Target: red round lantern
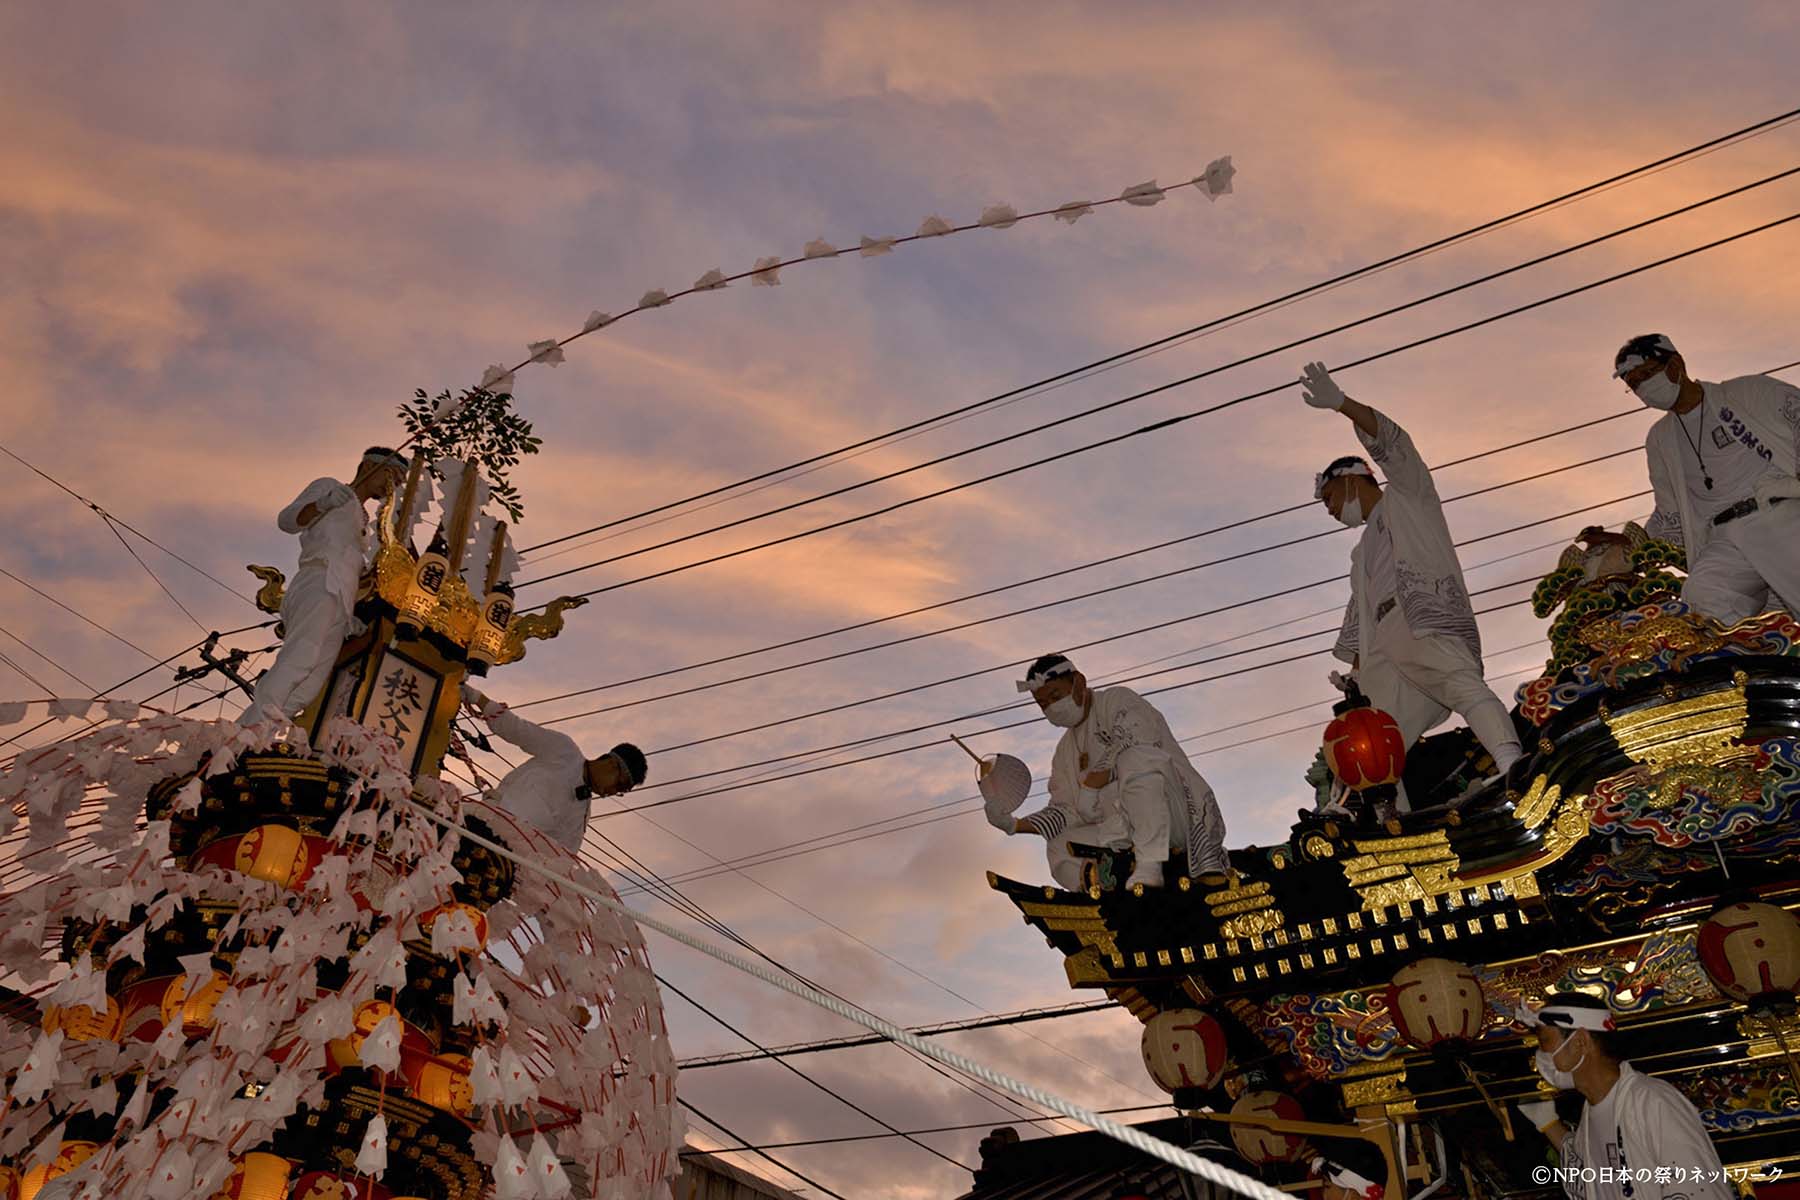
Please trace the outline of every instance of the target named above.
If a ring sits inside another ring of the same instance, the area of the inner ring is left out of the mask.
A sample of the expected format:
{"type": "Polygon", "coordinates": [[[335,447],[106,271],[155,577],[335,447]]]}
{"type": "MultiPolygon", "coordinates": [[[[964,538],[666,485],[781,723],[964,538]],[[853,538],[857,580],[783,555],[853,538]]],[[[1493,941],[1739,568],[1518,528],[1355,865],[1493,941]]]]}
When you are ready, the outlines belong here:
{"type": "Polygon", "coordinates": [[[1386,991],[1387,1006],[1400,1037],[1416,1048],[1428,1050],[1473,1041],[1478,1037],[1486,1020],[1486,1006],[1480,981],[1467,965],[1441,958],[1424,958],[1397,971],[1386,991]]]}
{"type": "MultiPolygon", "coordinates": [[[[1299,1135],[1281,1132],[1251,1124],[1234,1122],[1231,1126],[1232,1139],[1240,1154],[1250,1163],[1260,1165],[1290,1161],[1297,1155],[1304,1143],[1299,1135]]],[[[1270,1090],[1256,1090],[1244,1093],[1233,1105],[1230,1113],[1235,1116],[1249,1116],[1287,1121],[1304,1121],[1305,1113],[1298,1101],[1287,1094],[1270,1090]]]]}
{"type": "Polygon", "coordinates": [[[1213,1016],[1198,1009],[1184,1008],[1158,1012],[1146,1025],[1142,1033],[1141,1048],[1145,1068],[1158,1085],[1172,1094],[1180,1088],[1210,1089],[1216,1086],[1229,1063],[1225,1029],[1213,1016]]]}
{"type": "Polygon", "coordinates": [[[1800,919],[1787,910],[1770,904],[1748,902],[1733,904],[1714,913],[1699,927],[1696,940],[1698,957],[1708,977],[1723,995],[1754,1005],[1792,999],[1800,989],[1800,919]]]}
{"type": "Polygon", "coordinates": [[[1353,690],[1334,709],[1334,717],[1325,730],[1323,744],[1324,759],[1338,780],[1351,790],[1359,792],[1372,788],[1393,785],[1401,779],[1406,757],[1406,744],[1397,724],[1389,714],[1370,705],[1360,692],[1353,690]]]}

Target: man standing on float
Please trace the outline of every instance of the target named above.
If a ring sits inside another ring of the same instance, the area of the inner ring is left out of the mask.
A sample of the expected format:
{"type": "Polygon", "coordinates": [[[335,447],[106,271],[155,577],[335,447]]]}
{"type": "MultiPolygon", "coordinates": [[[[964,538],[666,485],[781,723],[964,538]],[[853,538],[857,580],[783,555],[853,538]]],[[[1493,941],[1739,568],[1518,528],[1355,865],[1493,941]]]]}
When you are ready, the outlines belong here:
{"type": "Polygon", "coordinates": [[[1744,376],[1719,383],[1701,383],[1688,376],[1683,358],[1666,335],[1646,333],[1629,341],[1615,355],[1615,373],[1646,406],[1665,412],[1647,433],[1646,450],[1656,509],[1646,526],[1649,534],[1684,546],[1689,567],[1681,598],[1694,610],[1727,626],[1777,606],[1800,614],[1800,389],[1765,375],[1744,376]]]}
{"type": "MultiPolygon", "coordinates": [[[[1310,363],[1302,370],[1303,398],[1310,407],[1338,411],[1353,423],[1358,437],[1388,479],[1385,490],[1377,481],[1367,460],[1352,456],[1336,459],[1315,478],[1315,495],[1341,524],[1364,531],[1351,557],[1351,594],[1334,654],[1355,669],[1350,680],[1332,671],[1332,683],[1345,688],[1352,679],[1371,702],[1394,718],[1408,747],[1454,712],[1462,716],[1503,775],[1523,754],[1509,711],[1484,680],[1478,627],[1435,485],[1410,436],[1386,415],[1345,395],[1321,363],[1310,363]]],[[[1409,807],[1402,790],[1401,808],[1409,807]]]]}
{"type": "Polygon", "coordinates": [[[388,447],[372,447],[365,451],[350,486],[328,476],[314,481],[278,515],[277,525],[283,532],[300,536],[299,566],[285,588],[281,609],[282,643],[273,666],[259,679],[252,702],[240,717],[240,723],[294,718],[323,691],[352,623],[353,610],[367,554],[367,502],[386,493],[400,480],[407,461],[388,447]]]}

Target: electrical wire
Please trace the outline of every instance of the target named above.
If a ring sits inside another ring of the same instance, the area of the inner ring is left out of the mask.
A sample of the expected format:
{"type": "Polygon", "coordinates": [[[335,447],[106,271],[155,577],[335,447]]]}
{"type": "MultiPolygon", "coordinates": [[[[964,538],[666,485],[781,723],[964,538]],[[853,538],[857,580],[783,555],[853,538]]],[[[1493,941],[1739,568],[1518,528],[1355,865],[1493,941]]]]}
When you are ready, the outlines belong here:
{"type": "Polygon", "coordinates": [[[69,495],[93,511],[105,521],[115,524],[247,603],[255,604],[251,598],[155,540],[25,459],[6,446],[0,444],[0,451],[69,495]]]}
{"type": "MultiPolygon", "coordinates": [[[[651,750],[650,754],[669,753],[876,703],[1014,668],[1020,660],[1010,660],[985,667],[772,720],[651,750]]],[[[1089,649],[1346,580],[1347,572],[1117,632],[1064,647],[1064,654],[1089,649]]],[[[1447,498],[1444,505],[1641,451],[1641,447],[1629,447],[1609,454],[1521,477],[1447,498]]],[[[1341,526],[1172,571],[1159,579],[1346,532],[1341,526]]],[[[1591,506],[1452,543],[1459,548],[1561,519],[1591,506]]],[[[544,725],[553,725],[610,711],[604,708],[549,719],[544,725]]],[[[664,787],[698,777],[691,775],[646,786],[645,790],[664,787]]],[[[1635,496],[1623,496],[1603,503],[1617,503],[1635,496]]],[[[1007,707],[1024,707],[1024,702],[1007,707]]]]}
{"type": "Polygon", "coordinates": [[[1800,116],[1798,107],[1571,191],[1274,298],[1010,390],[850,444],[593,527],[522,548],[523,555],[593,532],[632,522],[803,467],[1017,396],[1193,335],[1279,307],[1484,234],[1569,203],[1590,194],[1616,187],[1638,176],[1657,173],[1689,158],[1704,156],[1740,140],[1769,133],[1800,116]]]}
{"type": "MultiPolygon", "coordinates": [[[[729,784],[625,808],[616,813],[607,813],[591,819],[602,819],[696,799],[720,795],[867,762],[928,749],[941,749],[942,742],[935,740],[877,752],[825,766],[809,768],[739,784],[729,784]]],[[[1149,697],[1248,674],[1321,656],[1331,652],[1328,647],[1144,691],[1143,696],[1149,697]]],[[[1021,707],[1011,706],[927,723],[862,741],[866,742],[956,723],[1021,707]]],[[[963,740],[1031,725],[1037,718],[1028,719],[978,730],[964,736],[963,740]]],[[[1255,647],[1260,650],[1337,632],[1328,629],[1255,647]]],[[[1475,611],[1477,615],[1528,605],[1529,598],[1475,611]]],[[[1188,669],[1218,659],[1208,659],[1168,670],[1188,669]]],[[[1538,583],[1536,578],[1499,586],[1503,587],[1538,583]]],[[[1241,651],[1224,657],[1232,657],[1251,651],[1241,651]]]]}
{"type": "MultiPolygon", "coordinates": [[[[650,674],[512,703],[514,710],[673,675],[818,640],[920,614],[1035,583],[1043,582],[1285,515],[1319,508],[1318,501],[1307,501],[1225,523],[1143,547],[1025,579],[846,626],[650,674]]],[[[1328,536],[1341,530],[1326,531],[1235,555],[957,624],[736,677],[590,711],[579,715],[592,715],[681,696],[910,643],[1166,579],[1179,574],[1328,536]]],[[[1474,453],[1429,468],[1433,473],[1630,416],[1647,413],[1642,405],[1474,453]]]]}
{"type": "Polygon", "coordinates": [[[701,1110],[690,1101],[678,1095],[677,1102],[695,1116],[740,1144],[738,1150],[753,1153],[794,1178],[798,1179],[811,1188],[835,1200],[845,1200],[845,1197],[770,1155],[765,1148],[754,1146],[746,1139],[701,1110]]]}
{"type": "MultiPolygon", "coordinates": [[[[1281,345],[1019,431],[878,476],[745,517],[517,584],[521,589],[675,545],[794,510],[1086,418],[1357,327],[1525,269],[1800,172],[1799,167],[1575,245],[1281,345]]],[[[580,593],[591,596],[736,557],[842,527],[1145,434],[1156,432],[1299,385],[1297,379],[1289,381],[1116,435],[816,527],[580,593]]],[[[1337,365],[1333,370],[1344,371],[1485,326],[1784,225],[1800,217],[1795,214],[1460,325],[1337,365]]]]}

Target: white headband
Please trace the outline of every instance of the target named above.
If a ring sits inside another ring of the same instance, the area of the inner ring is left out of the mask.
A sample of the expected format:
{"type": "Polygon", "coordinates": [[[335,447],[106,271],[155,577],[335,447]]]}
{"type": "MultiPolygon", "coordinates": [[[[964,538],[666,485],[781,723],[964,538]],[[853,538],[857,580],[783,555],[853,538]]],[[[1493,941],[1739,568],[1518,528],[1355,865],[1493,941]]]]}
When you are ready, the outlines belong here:
{"type": "Polygon", "coordinates": [[[384,466],[392,466],[400,468],[405,468],[410,464],[406,458],[394,452],[370,454],[364,454],[362,461],[377,463],[384,466]]]}
{"type": "Polygon", "coordinates": [[[1322,1156],[1313,1160],[1311,1165],[1315,1171],[1333,1185],[1357,1192],[1373,1200],[1383,1195],[1385,1187],[1370,1180],[1351,1169],[1332,1162],[1322,1156]]]}
{"type": "Polygon", "coordinates": [[[1029,693],[1037,690],[1056,678],[1077,673],[1072,662],[1065,660],[1041,671],[1029,674],[1025,680],[1016,682],[1016,688],[1019,693],[1029,693]]]}
{"type": "Polygon", "coordinates": [[[1518,1018],[1529,1027],[1549,1026],[1564,1029],[1579,1028],[1602,1032],[1615,1032],[1617,1027],[1610,1010],[1568,1005],[1547,1005],[1534,1011],[1523,1006],[1518,1009],[1518,1018]]]}
{"type": "Polygon", "coordinates": [[[1320,472],[1315,477],[1314,499],[1322,500],[1325,487],[1328,483],[1337,478],[1353,475],[1363,476],[1373,479],[1374,473],[1369,465],[1360,460],[1320,472]]]}

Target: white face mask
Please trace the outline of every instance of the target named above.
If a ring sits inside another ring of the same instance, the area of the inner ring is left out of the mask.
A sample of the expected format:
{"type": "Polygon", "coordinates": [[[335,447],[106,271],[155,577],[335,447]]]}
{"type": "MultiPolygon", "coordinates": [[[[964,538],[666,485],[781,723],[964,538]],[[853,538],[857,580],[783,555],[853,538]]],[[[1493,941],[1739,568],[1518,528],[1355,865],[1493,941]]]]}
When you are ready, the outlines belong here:
{"type": "MultiPolygon", "coordinates": [[[[1560,1090],[1566,1090],[1574,1087],[1574,1071],[1579,1070],[1586,1058],[1585,1049],[1582,1055],[1568,1071],[1560,1070],[1555,1063],[1556,1053],[1541,1049],[1536,1052],[1535,1059],[1536,1068],[1540,1074],[1551,1086],[1560,1090]]],[[[1563,1048],[1559,1046],[1558,1053],[1563,1048]]],[[[1565,1047],[1568,1039],[1564,1040],[1565,1047]]]]}
{"type": "Polygon", "coordinates": [[[1044,716],[1051,724],[1064,728],[1071,728],[1080,724],[1085,715],[1084,706],[1076,701],[1072,693],[1054,701],[1043,709],[1044,716]]]}
{"type": "Polygon", "coordinates": [[[1336,519],[1346,527],[1355,528],[1362,525],[1365,519],[1361,504],[1360,494],[1351,497],[1342,507],[1336,515],[1336,519]]]}
{"type": "Polygon", "coordinates": [[[1681,389],[1679,383],[1669,379],[1665,371],[1660,371],[1638,383],[1633,390],[1642,403],[1651,408],[1662,411],[1669,411],[1679,402],[1681,389]]]}

